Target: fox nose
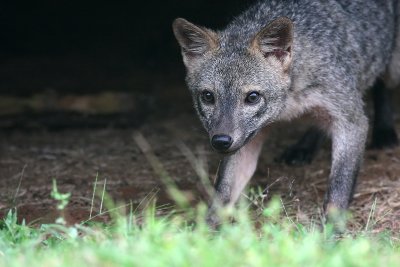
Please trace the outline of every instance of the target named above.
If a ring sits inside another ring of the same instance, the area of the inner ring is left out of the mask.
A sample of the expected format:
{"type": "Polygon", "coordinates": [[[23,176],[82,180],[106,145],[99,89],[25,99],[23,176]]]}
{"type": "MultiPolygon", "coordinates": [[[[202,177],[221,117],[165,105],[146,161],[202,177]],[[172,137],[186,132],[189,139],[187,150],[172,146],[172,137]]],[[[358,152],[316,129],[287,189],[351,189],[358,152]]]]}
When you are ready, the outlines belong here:
{"type": "Polygon", "coordinates": [[[227,135],[214,135],[212,138],[211,143],[212,147],[216,150],[221,152],[225,151],[232,145],[233,141],[231,137],[227,135]]]}

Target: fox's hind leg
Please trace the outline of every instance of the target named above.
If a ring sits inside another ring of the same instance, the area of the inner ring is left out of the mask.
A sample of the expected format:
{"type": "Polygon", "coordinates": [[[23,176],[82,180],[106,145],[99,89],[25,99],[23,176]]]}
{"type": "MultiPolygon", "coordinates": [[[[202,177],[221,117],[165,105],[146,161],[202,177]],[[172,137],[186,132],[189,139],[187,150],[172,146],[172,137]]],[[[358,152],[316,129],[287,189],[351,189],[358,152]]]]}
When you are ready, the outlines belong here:
{"type": "Polygon", "coordinates": [[[320,147],[325,139],[325,134],[321,130],[316,127],[312,127],[307,130],[305,134],[294,144],[288,147],[276,160],[278,162],[283,162],[289,165],[302,165],[311,163],[317,152],[320,147]]]}
{"type": "MultiPolygon", "coordinates": [[[[387,67],[386,74],[385,72],[384,78],[384,82],[386,87],[390,89],[395,89],[395,88],[400,86],[400,19],[398,19],[397,22],[397,28],[396,30],[397,34],[393,51],[391,59],[387,67]]],[[[397,10],[398,14],[396,15],[400,16],[400,2],[398,2],[397,6],[398,4],[397,10]]]]}
{"type": "Polygon", "coordinates": [[[378,79],[375,83],[372,89],[374,106],[374,116],[372,136],[372,141],[370,147],[373,148],[379,149],[391,147],[398,145],[398,139],[394,125],[394,123],[391,104],[388,90],[383,81],[384,80],[378,79]]]}
{"type": "MultiPolygon", "coordinates": [[[[392,147],[398,144],[398,138],[395,130],[389,94],[388,90],[395,89],[400,86],[400,19],[397,26],[397,35],[391,60],[387,68],[387,70],[383,78],[377,80],[373,88],[374,108],[375,112],[374,117],[374,122],[371,147],[374,148],[381,148],[392,147]]],[[[400,1],[398,4],[398,12],[400,12],[400,1]]]]}

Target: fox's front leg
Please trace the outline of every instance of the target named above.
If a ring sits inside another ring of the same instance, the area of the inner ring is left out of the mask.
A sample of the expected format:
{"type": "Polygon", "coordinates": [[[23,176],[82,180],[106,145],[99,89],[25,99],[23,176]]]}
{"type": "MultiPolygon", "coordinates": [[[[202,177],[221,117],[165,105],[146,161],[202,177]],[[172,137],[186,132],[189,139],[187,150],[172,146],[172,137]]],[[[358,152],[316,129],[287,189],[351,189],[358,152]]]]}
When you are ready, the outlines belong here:
{"type": "Polygon", "coordinates": [[[265,131],[259,133],[256,137],[236,152],[234,154],[224,157],[219,166],[215,186],[215,194],[210,206],[207,218],[207,223],[211,226],[215,226],[219,224],[219,219],[217,213],[217,208],[224,206],[233,205],[235,204],[244,188],[256,170],[258,158],[265,138],[265,131]]]}
{"type": "Polygon", "coordinates": [[[331,218],[335,211],[343,211],[347,209],[352,198],[356,182],[357,177],[362,160],[367,136],[368,126],[367,119],[361,111],[360,111],[359,115],[353,115],[351,119],[335,120],[332,124],[331,132],[332,136],[332,162],[331,171],[324,203],[324,209],[328,220],[335,224],[335,218],[331,218]]]}

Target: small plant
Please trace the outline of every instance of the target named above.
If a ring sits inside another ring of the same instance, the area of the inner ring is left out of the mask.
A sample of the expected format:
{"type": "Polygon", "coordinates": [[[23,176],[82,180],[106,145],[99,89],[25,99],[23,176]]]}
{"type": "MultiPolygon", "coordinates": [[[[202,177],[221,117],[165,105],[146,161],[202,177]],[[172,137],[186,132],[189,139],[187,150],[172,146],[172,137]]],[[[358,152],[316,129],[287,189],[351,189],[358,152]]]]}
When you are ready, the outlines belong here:
{"type": "Polygon", "coordinates": [[[27,226],[24,219],[20,224],[18,221],[17,213],[16,209],[10,209],[4,219],[0,221],[0,241],[4,243],[7,239],[8,244],[14,246],[19,244],[25,240],[33,237],[34,230],[27,226]]]}
{"type": "Polygon", "coordinates": [[[57,183],[55,179],[53,179],[53,185],[51,193],[51,197],[56,200],[58,201],[57,208],[59,210],[64,210],[67,205],[68,205],[71,195],[71,193],[61,193],[59,192],[57,187],[57,183]]]}
{"type": "Polygon", "coordinates": [[[51,197],[57,201],[57,209],[61,212],[61,216],[60,217],[56,219],[56,223],[64,225],[66,222],[64,218],[64,210],[68,204],[71,196],[71,193],[61,193],[59,192],[57,187],[57,183],[55,179],[53,179],[53,185],[51,193],[51,197]]]}

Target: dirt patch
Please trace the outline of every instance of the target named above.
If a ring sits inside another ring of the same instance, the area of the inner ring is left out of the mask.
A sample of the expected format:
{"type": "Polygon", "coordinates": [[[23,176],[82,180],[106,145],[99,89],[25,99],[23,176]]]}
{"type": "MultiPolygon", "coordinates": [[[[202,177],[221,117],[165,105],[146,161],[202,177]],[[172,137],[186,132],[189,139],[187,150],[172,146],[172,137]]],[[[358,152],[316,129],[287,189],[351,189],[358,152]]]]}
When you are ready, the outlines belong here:
{"type": "MultiPolygon", "coordinates": [[[[108,221],[109,213],[101,214],[109,207],[101,206],[101,195],[97,194],[93,202],[93,190],[97,183],[97,192],[101,192],[103,188],[119,206],[135,208],[144,208],[150,199],[157,198],[160,210],[167,209],[173,205],[173,201],[166,193],[162,179],[155,174],[133,139],[134,132],[139,131],[145,136],[157,157],[178,186],[193,204],[204,197],[202,183],[188,160],[182,153],[177,144],[182,141],[198,157],[206,159],[209,176],[213,177],[220,158],[210,150],[206,135],[194,114],[182,114],[169,119],[151,122],[139,128],[119,129],[73,129],[54,132],[42,131],[27,132],[14,130],[0,133],[0,197],[1,213],[4,214],[10,207],[17,206],[19,216],[32,223],[45,222],[53,222],[59,215],[55,202],[50,196],[53,179],[57,179],[59,191],[72,193],[71,200],[64,214],[70,224],[95,217],[91,220],[108,221]]],[[[267,194],[266,199],[275,194],[281,195],[288,215],[301,222],[308,223],[320,219],[322,202],[330,166],[330,153],[329,144],[325,145],[311,165],[300,167],[291,167],[275,162],[274,158],[299,137],[306,128],[301,122],[288,125],[277,125],[272,131],[269,139],[264,148],[257,171],[250,185],[254,191],[258,187],[267,194]]],[[[400,231],[400,148],[390,150],[380,151],[367,151],[364,164],[359,177],[357,190],[351,208],[353,216],[350,226],[357,230],[365,227],[372,207],[376,203],[370,223],[374,231],[390,230],[400,231]]]]}

